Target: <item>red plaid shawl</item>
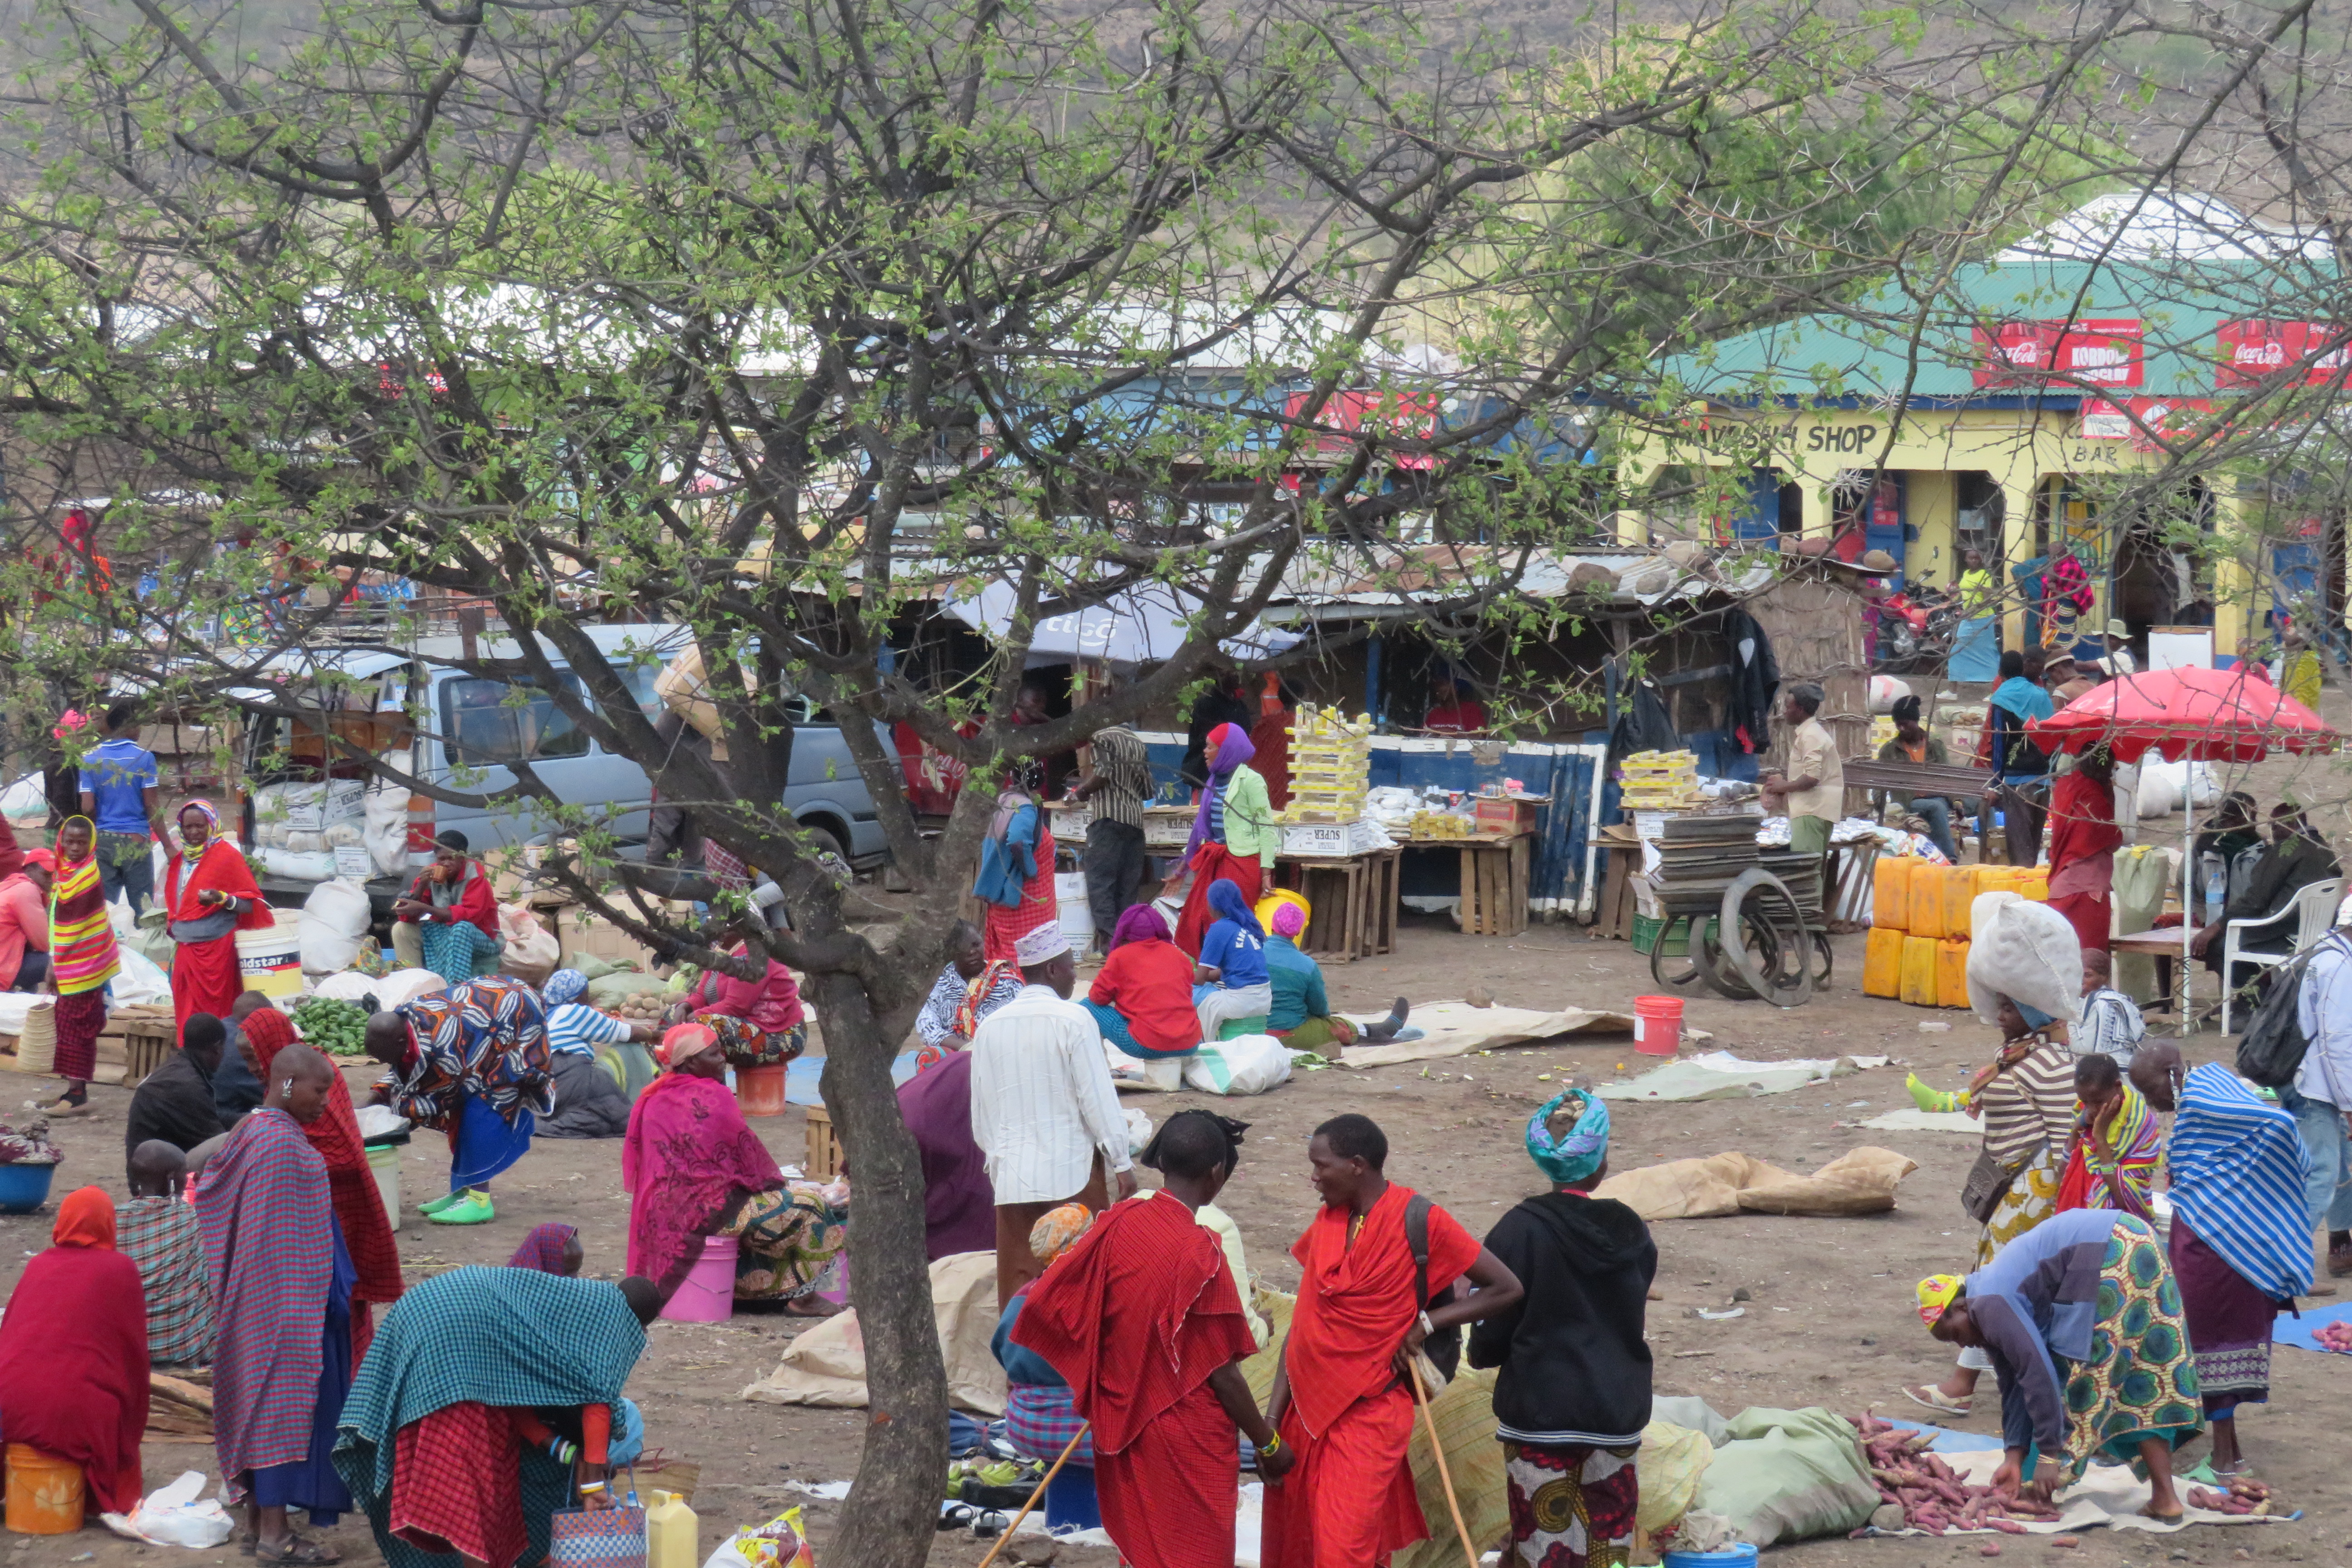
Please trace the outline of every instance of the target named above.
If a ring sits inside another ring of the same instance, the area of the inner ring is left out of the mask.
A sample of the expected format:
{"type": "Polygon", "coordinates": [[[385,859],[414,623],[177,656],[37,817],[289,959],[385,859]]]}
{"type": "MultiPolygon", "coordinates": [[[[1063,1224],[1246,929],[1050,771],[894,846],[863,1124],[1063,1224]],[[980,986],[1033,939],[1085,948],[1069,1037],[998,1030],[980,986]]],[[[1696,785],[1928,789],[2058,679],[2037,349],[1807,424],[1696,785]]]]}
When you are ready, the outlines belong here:
{"type": "Polygon", "coordinates": [[[285,1111],[265,1108],[253,1111],[207,1165],[195,1200],[217,1309],[219,1331],[213,1362],[215,1445],[223,1474],[230,1477],[308,1458],[321,1363],[326,1312],[334,1268],[331,1196],[326,1162],[285,1111]]]}
{"type": "MultiPolygon", "coordinates": [[[[356,1273],[354,1303],[388,1303],[398,1300],[404,1289],[400,1259],[391,1224],[366,1156],[353,1100],[340,1069],[332,1073],[325,1113],[302,1131],[326,1162],[335,1214],[356,1273]]],[[[289,1022],[273,1007],[256,1011],[243,1025],[244,1038],[252,1046],[259,1077],[266,1084],[275,1055],[296,1038],[289,1022]]]]}

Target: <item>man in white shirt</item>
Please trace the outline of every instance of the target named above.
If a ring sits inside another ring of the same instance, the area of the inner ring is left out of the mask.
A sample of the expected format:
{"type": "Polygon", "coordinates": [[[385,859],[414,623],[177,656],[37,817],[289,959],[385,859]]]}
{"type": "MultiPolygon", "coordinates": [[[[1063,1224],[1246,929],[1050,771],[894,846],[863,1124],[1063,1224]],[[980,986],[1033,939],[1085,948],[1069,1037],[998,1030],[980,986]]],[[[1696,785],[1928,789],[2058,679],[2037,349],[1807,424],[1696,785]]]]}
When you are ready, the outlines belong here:
{"type": "Polygon", "coordinates": [[[2129,649],[2129,635],[2127,626],[2122,619],[2110,617],[2105,625],[2103,641],[2107,651],[2105,657],[2098,661],[2100,668],[2112,677],[2121,677],[2136,673],[2136,661],[2129,649]]]}
{"type": "Polygon", "coordinates": [[[2294,1084],[2280,1090],[2280,1104],[2294,1116],[2313,1163],[2305,1196],[2310,1225],[2326,1224],[2329,1274],[2337,1277],[2352,1275],[2352,934],[2338,929],[2315,947],[2304,971],[2298,1000],[2299,1022],[2309,1045],[2294,1084]]]}
{"type": "Polygon", "coordinates": [[[985,1156],[995,1204],[997,1271],[1001,1309],[1022,1286],[1044,1272],[1029,1246],[1029,1231],[1046,1211],[1073,1201],[1098,1213],[1108,1203],[1107,1172],[1115,1176],[1120,1200],[1137,1192],[1127,1132],[1098,1027],[1088,1011],[1068,1000],[1076,977],[1075,960],[1058,924],[1050,922],[1022,936],[1014,946],[1024,988],[978,1025],[971,1045],[971,1117],[973,1140],[985,1156]]]}
{"type": "Polygon", "coordinates": [[[1832,828],[1842,816],[1843,801],[1843,764],[1832,732],[1815,718],[1825,698],[1822,687],[1802,682],[1789,689],[1782,716],[1790,728],[1786,772],[1768,770],[1759,785],[1768,815],[1785,812],[1790,820],[1790,848],[1797,853],[1826,854],[1832,828]]]}

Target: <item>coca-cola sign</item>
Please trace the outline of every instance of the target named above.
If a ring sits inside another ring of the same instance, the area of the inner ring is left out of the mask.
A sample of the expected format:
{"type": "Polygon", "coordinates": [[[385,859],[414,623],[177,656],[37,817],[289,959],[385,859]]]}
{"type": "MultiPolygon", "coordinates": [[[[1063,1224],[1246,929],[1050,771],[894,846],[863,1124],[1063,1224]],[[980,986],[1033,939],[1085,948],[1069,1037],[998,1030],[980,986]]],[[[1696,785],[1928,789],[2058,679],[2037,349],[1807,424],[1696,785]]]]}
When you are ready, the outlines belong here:
{"type": "Polygon", "coordinates": [[[2138,319],[2100,319],[2074,321],[2009,321],[1973,330],[1978,356],[1973,381],[1979,388],[2056,382],[2095,387],[2133,388],[2144,384],[2144,331],[2138,319]]]}
{"type": "Polygon", "coordinates": [[[2224,389],[2251,387],[2283,380],[2298,380],[2305,385],[2336,382],[2352,362],[2347,344],[2352,344],[2352,328],[2315,321],[2263,320],[2221,321],[2217,328],[2216,388],[2224,389]]]}

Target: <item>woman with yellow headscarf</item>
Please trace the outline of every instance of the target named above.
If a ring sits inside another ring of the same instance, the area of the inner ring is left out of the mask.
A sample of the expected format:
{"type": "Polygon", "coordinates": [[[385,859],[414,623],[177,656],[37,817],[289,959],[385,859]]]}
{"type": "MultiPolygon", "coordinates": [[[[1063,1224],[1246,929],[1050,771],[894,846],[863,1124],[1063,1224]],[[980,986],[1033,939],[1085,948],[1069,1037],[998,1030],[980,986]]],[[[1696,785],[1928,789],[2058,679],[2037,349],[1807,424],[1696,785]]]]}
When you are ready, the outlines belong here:
{"type": "Polygon", "coordinates": [[[54,1013],[56,1037],[54,1070],[68,1081],[65,1096],[42,1109],[50,1117],[83,1115],[87,1111],[87,1088],[95,1068],[95,1044],[106,1018],[104,986],[121,969],[120,955],[95,852],[96,828],[88,816],[69,817],[58,830],[49,909],[51,971],[43,989],[57,996],[54,1013]]]}

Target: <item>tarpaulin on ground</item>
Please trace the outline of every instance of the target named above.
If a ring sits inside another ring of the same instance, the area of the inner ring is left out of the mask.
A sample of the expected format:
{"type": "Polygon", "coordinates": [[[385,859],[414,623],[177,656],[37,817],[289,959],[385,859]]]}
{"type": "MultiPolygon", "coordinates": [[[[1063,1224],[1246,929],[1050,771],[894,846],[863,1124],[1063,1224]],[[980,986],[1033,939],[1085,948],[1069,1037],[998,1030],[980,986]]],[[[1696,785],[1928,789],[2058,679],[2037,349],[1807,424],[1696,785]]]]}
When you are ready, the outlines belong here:
{"type": "MultiPolygon", "coordinates": [[[[1570,1037],[1630,1037],[1634,1024],[1632,1014],[1570,1008],[1553,1012],[1496,1005],[1478,1008],[1460,1000],[1413,1005],[1409,1023],[1423,1031],[1423,1039],[1345,1048],[1338,1058],[1348,1068],[1376,1068],[1457,1057],[1475,1049],[1490,1049],[1549,1041],[1570,1037]]],[[[1384,1015],[1350,1015],[1360,1025],[1376,1022],[1384,1015]]],[[[1685,1030],[1685,1038],[1703,1041],[1712,1037],[1702,1031],[1685,1030]]]]}
{"type": "Polygon", "coordinates": [[[1834,1217],[1892,1210],[1899,1180],[1918,1167],[1906,1156],[1884,1149],[1864,1145],[1838,1156],[1810,1175],[1798,1175],[1734,1151],[1612,1174],[1595,1191],[1595,1195],[1623,1202],[1646,1220],[1725,1216],[1744,1212],[1834,1217]]]}
{"type": "MultiPolygon", "coordinates": [[[[945,1360],[950,1399],[953,1406],[993,1416],[1003,1415],[1007,1394],[1005,1377],[990,1344],[999,1319],[994,1252],[953,1254],[930,1263],[929,1278],[936,1324],[945,1360]]],[[[808,1328],[785,1350],[779,1366],[765,1378],[742,1389],[741,1398],[759,1402],[861,1409],[868,1403],[863,1339],[854,1308],[808,1328]]]]}
{"type": "Polygon", "coordinates": [[[1601,1084],[1595,1092],[1606,1100],[1682,1102],[1743,1098],[1786,1092],[1862,1070],[1885,1066],[1891,1058],[1885,1056],[1857,1056],[1773,1061],[1748,1060],[1720,1050],[1669,1063],[1635,1079],[1601,1084]]]}

